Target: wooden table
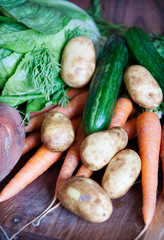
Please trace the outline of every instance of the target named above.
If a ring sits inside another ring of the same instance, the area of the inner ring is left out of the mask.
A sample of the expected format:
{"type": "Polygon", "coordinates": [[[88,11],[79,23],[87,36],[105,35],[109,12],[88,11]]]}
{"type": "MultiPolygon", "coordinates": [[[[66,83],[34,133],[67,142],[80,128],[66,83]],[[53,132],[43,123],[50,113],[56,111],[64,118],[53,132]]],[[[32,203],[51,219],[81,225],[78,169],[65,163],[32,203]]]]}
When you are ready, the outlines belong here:
{"type": "MultiPolygon", "coordinates": [[[[84,221],[66,210],[61,206],[46,216],[41,222],[40,226],[36,227],[30,225],[21,233],[17,239],[24,240],[53,240],[51,239],[69,240],[131,240],[135,238],[144,226],[142,216],[142,204],[141,179],[139,177],[134,185],[126,195],[116,200],[113,200],[114,211],[110,219],[104,223],[98,224],[91,223],[84,221]]],[[[52,200],[56,180],[62,163],[62,159],[54,165],[35,181],[14,197],[0,204],[0,223],[3,227],[9,236],[11,236],[27,223],[42,212],[52,200]]],[[[143,27],[146,31],[160,33],[164,32],[164,0],[153,1],[139,0],[138,1],[132,0],[101,0],[105,18],[116,23],[124,23],[143,27]]],[[[162,179],[161,160],[159,166],[159,181],[156,212],[153,221],[146,234],[140,239],[145,240],[164,240],[164,198],[162,195],[162,179]]],[[[22,157],[17,165],[12,172],[0,185],[1,190],[9,180],[24,164],[34,152],[37,149],[22,157]]],[[[73,2],[85,9],[87,9],[91,1],[84,0],[80,1],[74,0],[73,2]]],[[[93,179],[100,181],[103,172],[101,171],[98,176],[97,172],[93,175],[93,179]]],[[[129,147],[132,148],[136,148],[137,144],[136,140],[130,142],[129,147]]],[[[6,240],[4,235],[0,229],[0,240],[6,240]]]]}

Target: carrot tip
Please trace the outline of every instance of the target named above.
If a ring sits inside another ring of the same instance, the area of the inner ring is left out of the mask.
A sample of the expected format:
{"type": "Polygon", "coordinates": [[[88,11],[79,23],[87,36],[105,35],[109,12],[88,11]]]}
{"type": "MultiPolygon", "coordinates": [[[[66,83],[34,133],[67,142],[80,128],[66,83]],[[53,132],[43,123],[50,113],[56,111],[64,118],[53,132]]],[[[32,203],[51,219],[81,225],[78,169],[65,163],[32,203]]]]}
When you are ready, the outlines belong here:
{"type": "Polygon", "coordinates": [[[138,240],[147,230],[149,226],[150,225],[145,225],[145,226],[141,232],[139,234],[134,240],[138,240]]]}

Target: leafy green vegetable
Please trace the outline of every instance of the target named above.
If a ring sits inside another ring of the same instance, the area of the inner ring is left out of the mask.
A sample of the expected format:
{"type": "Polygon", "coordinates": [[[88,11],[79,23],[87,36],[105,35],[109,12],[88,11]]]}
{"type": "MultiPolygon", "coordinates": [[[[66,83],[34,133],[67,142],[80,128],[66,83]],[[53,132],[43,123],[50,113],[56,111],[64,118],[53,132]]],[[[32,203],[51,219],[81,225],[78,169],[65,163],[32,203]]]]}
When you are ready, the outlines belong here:
{"type": "MultiPolygon", "coordinates": [[[[12,52],[11,53],[11,54],[6,57],[2,58],[0,61],[0,88],[3,88],[8,79],[15,71],[18,64],[21,60],[22,56],[23,55],[18,53],[12,52]]],[[[3,52],[6,50],[2,49],[3,52]]]]}
{"type": "Polygon", "coordinates": [[[45,97],[41,94],[35,94],[31,95],[29,94],[27,95],[0,95],[0,102],[3,102],[8,104],[13,107],[16,107],[21,104],[29,100],[34,99],[40,99],[45,97]]]}
{"type": "Polygon", "coordinates": [[[161,35],[161,36],[157,34],[149,34],[153,41],[154,45],[161,56],[164,58],[164,35],[161,35]]]}
{"type": "Polygon", "coordinates": [[[60,62],[62,51],[67,42],[73,37],[80,36],[86,36],[92,40],[95,46],[96,52],[98,53],[100,46],[100,34],[98,29],[92,18],[83,10],[74,4],[67,1],[49,0],[12,0],[0,0],[0,11],[3,12],[3,16],[0,16],[0,49],[2,49],[0,52],[0,71],[1,87],[3,87],[0,97],[0,101],[7,103],[12,106],[17,107],[27,114],[28,118],[31,111],[39,111],[51,104],[58,104],[64,106],[67,104],[68,100],[66,95],[68,87],[62,80],[60,77],[60,62]],[[8,59],[8,64],[11,64],[11,69],[6,70],[6,65],[3,63],[8,59]],[[10,63],[14,62],[11,57],[15,55],[15,65],[10,63]],[[20,61],[16,61],[16,55],[19,60],[20,61]]]}

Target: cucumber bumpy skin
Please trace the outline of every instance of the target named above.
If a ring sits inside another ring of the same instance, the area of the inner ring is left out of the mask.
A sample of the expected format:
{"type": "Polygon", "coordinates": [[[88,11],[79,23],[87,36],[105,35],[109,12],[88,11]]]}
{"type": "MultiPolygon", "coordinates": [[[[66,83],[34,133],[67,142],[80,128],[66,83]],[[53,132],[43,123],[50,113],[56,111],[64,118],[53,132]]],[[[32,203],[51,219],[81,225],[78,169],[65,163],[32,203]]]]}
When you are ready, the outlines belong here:
{"type": "Polygon", "coordinates": [[[100,51],[97,61],[96,68],[94,75],[91,81],[87,100],[83,115],[83,119],[82,122],[84,131],[88,135],[94,132],[107,129],[110,123],[112,117],[122,81],[123,76],[123,72],[128,60],[128,51],[124,39],[116,34],[112,34],[107,40],[103,47],[100,51]]]}

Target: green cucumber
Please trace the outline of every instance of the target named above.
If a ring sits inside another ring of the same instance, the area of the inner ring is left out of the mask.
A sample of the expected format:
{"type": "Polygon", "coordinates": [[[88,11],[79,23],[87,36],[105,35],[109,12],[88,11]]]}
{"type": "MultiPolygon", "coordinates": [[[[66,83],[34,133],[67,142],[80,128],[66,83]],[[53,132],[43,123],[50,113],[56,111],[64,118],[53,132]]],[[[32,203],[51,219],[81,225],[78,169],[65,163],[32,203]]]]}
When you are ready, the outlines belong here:
{"type": "Polygon", "coordinates": [[[164,58],[159,54],[150,38],[141,28],[137,27],[132,27],[127,30],[125,37],[127,42],[127,45],[139,64],[146,68],[154,77],[158,83],[164,94],[164,58]]]}
{"type": "Polygon", "coordinates": [[[119,36],[120,35],[112,34],[107,40],[103,47],[100,51],[97,61],[96,68],[94,75],[91,81],[87,100],[83,115],[83,119],[82,122],[84,131],[88,135],[94,132],[100,131],[108,128],[114,111],[115,106],[118,96],[120,88],[122,82],[123,72],[128,60],[128,51],[124,39],[119,36]]]}

